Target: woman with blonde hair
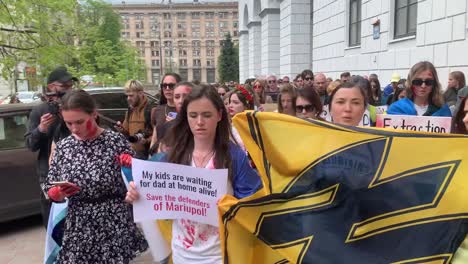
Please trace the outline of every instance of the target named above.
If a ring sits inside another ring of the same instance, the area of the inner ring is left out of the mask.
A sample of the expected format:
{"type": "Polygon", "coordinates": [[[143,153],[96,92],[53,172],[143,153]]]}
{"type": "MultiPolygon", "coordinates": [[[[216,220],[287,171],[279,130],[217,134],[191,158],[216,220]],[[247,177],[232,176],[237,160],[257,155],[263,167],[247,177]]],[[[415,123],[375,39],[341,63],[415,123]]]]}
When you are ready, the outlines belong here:
{"type": "Polygon", "coordinates": [[[267,84],[266,80],[260,79],[256,79],[254,82],[253,86],[253,90],[255,93],[259,104],[272,103],[273,101],[271,97],[271,96],[266,95],[265,90],[267,86],[267,84]]]}
{"type": "Polygon", "coordinates": [[[415,64],[410,71],[406,83],[406,87],[407,97],[400,100],[392,104],[387,111],[388,114],[401,115],[433,116],[444,116],[451,117],[451,112],[448,106],[444,102],[441,92],[441,87],[436,69],[432,63],[427,61],[423,61],[415,64]]]}

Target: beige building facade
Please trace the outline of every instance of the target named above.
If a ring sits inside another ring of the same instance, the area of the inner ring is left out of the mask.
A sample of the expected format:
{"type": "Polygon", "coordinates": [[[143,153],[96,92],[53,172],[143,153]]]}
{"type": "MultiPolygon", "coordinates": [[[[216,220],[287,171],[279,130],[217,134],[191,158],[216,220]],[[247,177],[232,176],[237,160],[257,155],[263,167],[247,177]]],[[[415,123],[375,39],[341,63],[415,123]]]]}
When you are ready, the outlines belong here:
{"type": "Polygon", "coordinates": [[[122,38],[127,39],[137,48],[146,65],[147,71],[147,82],[158,86],[162,75],[167,72],[176,72],[180,74],[183,80],[198,80],[202,82],[214,83],[218,80],[217,63],[226,34],[230,33],[234,42],[238,41],[238,2],[202,3],[178,3],[156,4],[152,3],[138,4],[133,4],[122,2],[122,4],[114,4],[113,8],[121,15],[123,25],[122,32],[122,38]]]}

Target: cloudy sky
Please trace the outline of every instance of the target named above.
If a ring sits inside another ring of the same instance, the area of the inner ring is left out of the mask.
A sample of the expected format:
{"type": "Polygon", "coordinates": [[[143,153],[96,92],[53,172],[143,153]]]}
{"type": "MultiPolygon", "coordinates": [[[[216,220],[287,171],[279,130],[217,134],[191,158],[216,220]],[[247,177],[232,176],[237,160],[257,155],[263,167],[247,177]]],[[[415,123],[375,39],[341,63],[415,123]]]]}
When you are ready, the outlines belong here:
{"type": "MultiPolygon", "coordinates": [[[[163,2],[163,0],[123,0],[127,3],[159,3],[163,2]]],[[[199,0],[199,2],[237,2],[237,0],[199,0]]],[[[172,3],[189,3],[193,2],[193,0],[172,0],[172,3]]],[[[122,0],[105,0],[108,2],[117,4],[121,4],[122,2],[122,0]]],[[[164,3],[168,3],[170,1],[168,0],[164,0],[164,3]]]]}

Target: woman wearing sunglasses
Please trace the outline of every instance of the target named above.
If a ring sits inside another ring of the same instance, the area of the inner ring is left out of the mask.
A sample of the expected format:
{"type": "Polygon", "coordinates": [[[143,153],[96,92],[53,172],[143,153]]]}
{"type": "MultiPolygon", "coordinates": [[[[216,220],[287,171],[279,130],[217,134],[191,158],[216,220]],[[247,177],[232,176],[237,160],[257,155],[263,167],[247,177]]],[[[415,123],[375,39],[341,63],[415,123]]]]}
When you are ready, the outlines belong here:
{"type": "Polygon", "coordinates": [[[423,61],[416,64],[411,68],[406,84],[407,97],[391,104],[387,111],[388,114],[401,115],[433,116],[444,116],[451,117],[451,112],[447,104],[444,104],[443,98],[441,92],[441,87],[436,70],[433,64],[427,61],[423,61]]]}
{"type": "Polygon", "coordinates": [[[322,104],[319,96],[314,89],[303,89],[297,89],[297,96],[295,106],[296,112],[296,116],[300,118],[313,119],[321,119],[320,116],[322,112],[322,104]]]}
{"type": "Polygon", "coordinates": [[[253,89],[257,97],[259,104],[272,103],[273,101],[271,97],[272,96],[266,95],[265,90],[267,86],[266,80],[256,79],[253,86],[253,89]]]}
{"type": "Polygon", "coordinates": [[[151,120],[153,127],[153,132],[150,146],[153,147],[158,141],[158,131],[160,131],[165,122],[173,119],[170,113],[176,113],[176,109],[174,101],[174,91],[176,84],[181,81],[181,77],[176,73],[168,73],[163,76],[162,81],[160,85],[161,93],[160,104],[152,109],[151,116],[151,120]]]}

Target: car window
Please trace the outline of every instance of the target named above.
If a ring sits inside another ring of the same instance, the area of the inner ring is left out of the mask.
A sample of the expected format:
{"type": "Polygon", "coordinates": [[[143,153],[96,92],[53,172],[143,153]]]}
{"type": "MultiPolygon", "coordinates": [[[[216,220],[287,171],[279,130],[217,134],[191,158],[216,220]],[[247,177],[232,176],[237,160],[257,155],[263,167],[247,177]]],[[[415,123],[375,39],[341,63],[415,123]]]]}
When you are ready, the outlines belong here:
{"type": "Polygon", "coordinates": [[[120,93],[116,92],[118,93],[109,93],[91,94],[94,99],[95,99],[98,109],[113,109],[124,108],[124,109],[128,108],[128,106],[125,93],[120,93]]]}
{"type": "Polygon", "coordinates": [[[0,117],[0,150],[12,149],[19,148],[24,148],[25,146],[24,134],[27,132],[28,115],[27,113],[24,113],[13,116],[8,116],[0,117]]]}

